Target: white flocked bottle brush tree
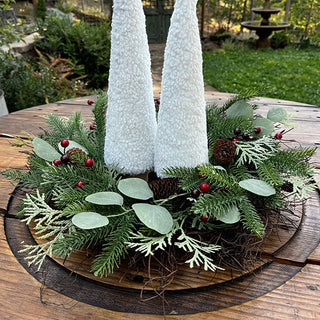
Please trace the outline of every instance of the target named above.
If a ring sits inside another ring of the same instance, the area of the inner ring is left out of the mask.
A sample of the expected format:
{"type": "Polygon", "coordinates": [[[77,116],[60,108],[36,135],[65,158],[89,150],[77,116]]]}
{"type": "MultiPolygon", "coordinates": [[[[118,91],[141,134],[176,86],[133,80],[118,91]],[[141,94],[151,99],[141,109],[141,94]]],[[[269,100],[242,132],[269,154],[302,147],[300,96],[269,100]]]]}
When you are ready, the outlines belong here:
{"type": "Polygon", "coordinates": [[[196,12],[196,6],[197,0],[176,0],[174,11],[172,17],[166,46],[161,88],[160,107],[158,118],[158,125],[155,148],[155,171],[159,177],[166,177],[163,173],[163,169],[173,166],[194,167],[208,161],[208,154],[206,120],[203,76],[202,67],[202,52],[196,12]]]}
{"type": "Polygon", "coordinates": [[[110,165],[117,165],[119,169],[123,169],[122,173],[130,175],[136,175],[147,172],[153,168],[155,136],[156,132],[156,122],[151,73],[151,62],[145,24],[145,17],[141,0],[114,0],[111,37],[111,50],[108,95],[108,105],[106,119],[105,164],[110,165]]]}

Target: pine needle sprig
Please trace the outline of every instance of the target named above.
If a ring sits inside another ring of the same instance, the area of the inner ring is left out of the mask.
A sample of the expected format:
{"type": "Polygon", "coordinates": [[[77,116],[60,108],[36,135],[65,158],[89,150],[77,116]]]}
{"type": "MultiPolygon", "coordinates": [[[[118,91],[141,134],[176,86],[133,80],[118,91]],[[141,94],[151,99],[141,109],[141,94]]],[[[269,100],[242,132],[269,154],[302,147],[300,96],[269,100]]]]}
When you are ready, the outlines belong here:
{"type": "Polygon", "coordinates": [[[283,177],[274,166],[271,161],[267,160],[259,163],[257,167],[257,173],[261,180],[262,180],[274,186],[274,187],[278,187],[282,185],[284,182],[283,177]]]}
{"type": "Polygon", "coordinates": [[[110,232],[110,228],[106,227],[99,228],[88,230],[83,230],[74,228],[66,234],[56,242],[54,243],[53,250],[53,254],[57,255],[58,257],[62,257],[66,258],[70,256],[74,252],[81,249],[85,248],[89,248],[97,245],[102,243],[108,236],[110,232]]]}
{"type": "Polygon", "coordinates": [[[232,193],[225,191],[217,191],[212,194],[206,194],[199,198],[192,206],[191,211],[195,214],[199,216],[204,215],[208,217],[212,217],[218,219],[222,218],[229,209],[233,207],[238,206],[239,201],[241,201],[243,197],[242,192],[235,195],[234,190],[232,193]]]}
{"type": "Polygon", "coordinates": [[[253,172],[249,170],[246,166],[237,166],[233,164],[228,167],[228,173],[234,177],[238,181],[240,181],[253,178],[253,172]]]}
{"type": "Polygon", "coordinates": [[[315,152],[317,148],[306,147],[308,148],[297,148],[284,150],[280,150],[273,155],[270,160],[276,169],[280,172],[293,176],[298,176],[302,177],[305,176],[312,177],[314,174],[314,169],[308,162],[310,158],[315,152]]]}
{"type": "Polygon", "coordinates": [[[272,157],[277,148],[277,142],[273,139],[269,137],[265,136],[260,139],[252,141],[248,141],[244,142],[243,141],[239,141],[235,143],[236,147],[236,155],[237,159],[235,164],[238,166],[246,165],[247,164],[251,164],[257,167],[261,162],[266,160],[272,157]]]}
{"type": "Polygon", "coordinates": [[[73,140],[76,134],[76,130],[80,127],[82,122],[81,117],[81,113],[77,112],[72,114],[69,118],[64,118],[52,113],[46,116],[46,123],[51,127],[51,131],[46,131],[42,137],[44,140],[48,141],[51,145],[56,146],[63,139],[73,140]]]}
{"type": "Polygon", "coordinates": [[[107,99],[107,95],[104,91],[100,91],[99,90],[97,99],[94,105],[93,113],[94,115],[94,127],[93,134],[96,147],[97,154],[101,155],[100,156],[100,161],[102,161],[103,160],[105,140],[106,124],[107,99]]]}
{"type": "Polygon", "coordinates": [[[211,164],[205,164],[198,166],[199,171],[203,172],[206,179],[210,185],[220,188],[232,189],[236,191],[240,189],[240,188],[234,176],[230,175],[227,171],[215,168],[216,167],[211,164]]]}
{"type": "Polygon", "coordinates": [[[244,195],[238,205],[240,210],[241,210],[241,221],[246,229],[254,233],[259,237],[262,238],[264,234],[264,226],[259,215],[258,214],[254,206],[249,199],[245,196],[244,195]]]}
{"type": "Polygon", "coordinates": [[[96,256],[92,264],[91,270],[95,276],[103,277],[113,273],[114,269],[119,267],[121,260],[125,255],[127,251],[126,244],[129,239],[131,234],[134,229],[134,223],[136,219],[134,215],[128,215],[122,216],[117,220],[117,225],[114,226],[114,228],[108,237],[106,238],[102,248],[101,253],[96,256]]]}

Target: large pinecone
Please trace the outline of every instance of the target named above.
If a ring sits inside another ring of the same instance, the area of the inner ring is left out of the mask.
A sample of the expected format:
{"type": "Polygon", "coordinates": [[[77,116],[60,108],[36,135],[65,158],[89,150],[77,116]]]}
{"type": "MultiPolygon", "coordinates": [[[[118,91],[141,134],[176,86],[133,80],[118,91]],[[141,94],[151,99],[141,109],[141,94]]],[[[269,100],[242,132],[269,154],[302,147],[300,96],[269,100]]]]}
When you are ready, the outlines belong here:
{"type": "Polygon", "coordinates": [[[216,142],[213,149],[213,155],[215,159],[219,162],[223,164],[228,164],[234,160],[235,152],[236,152],[236,148],[233,142],[227,139],[220,139],[216,141],[216,142]]]}
{"type": "Polygon", "coordinates": [[[68,157],[70,160],[71,161],[76,161],[77,159],[77,154],[78,156],[83,155],[84,159],[85,157],[86,159],[87,155],[84,151],[79,148],[70,148],[66,153],[68,157]]]}
{"type": "Polygon", "coordinates": [[[174,194],[181,192],[181,190],[179,186],[178,185],[178,179],[176,178],[165,178],[163,179],[159,179],[149,182],[149,186],[153,192],[154,194],[154,199],[158,200],[161,199],[165,199],[174,194]]]}

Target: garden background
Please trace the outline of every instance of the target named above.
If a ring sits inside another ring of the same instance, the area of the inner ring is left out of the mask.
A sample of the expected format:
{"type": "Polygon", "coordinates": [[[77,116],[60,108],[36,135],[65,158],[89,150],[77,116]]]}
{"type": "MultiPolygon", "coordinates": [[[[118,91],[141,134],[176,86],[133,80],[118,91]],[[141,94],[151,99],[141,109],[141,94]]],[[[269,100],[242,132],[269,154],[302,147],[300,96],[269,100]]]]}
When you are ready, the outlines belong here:
{"type": "MultiPolygon", "coordinates": [[[[94,93],[101,89],[106,90],[108,83],[109,57],[110,53],[110,27],[112,8],[112,0],[66,0],[56,1],[34,0],[34,2],[2,0],[0,10],[14,10],[19,21],[0,25],[0,45],[4,48],[29,34],[36,35],[34,46],[22,55],[11,50],[0,51],[0,87],[5,93],[6,102],[10,112],[29,107],[94,93]],[[53,8],[61,10],[56,12],[53,8]]],[[[203,41],[204,75],[205,82],[220,91],[234,93],[242,92],[248,89],[259,89],[262,96],[314,104],[320,106],[320,0],[300,0],[274,1],[273,5],[283,9],[277,14],[270,17],[275,20],[281,23],[289,21],[290,27],[286,30],[271,34],[271,47],[257,50],[255,46],[256,34],[240,27],[241,21],[260,20],[260,16],[252,14],[251,8],[264,6],[262,0],[232,0],[203,0],[198,2],[199,28],[203,41]]],[[[163,7],[169,10],[173,4],[173,0],[159,1],[143,1],[146,10],[161,2],[163,7]]]]}

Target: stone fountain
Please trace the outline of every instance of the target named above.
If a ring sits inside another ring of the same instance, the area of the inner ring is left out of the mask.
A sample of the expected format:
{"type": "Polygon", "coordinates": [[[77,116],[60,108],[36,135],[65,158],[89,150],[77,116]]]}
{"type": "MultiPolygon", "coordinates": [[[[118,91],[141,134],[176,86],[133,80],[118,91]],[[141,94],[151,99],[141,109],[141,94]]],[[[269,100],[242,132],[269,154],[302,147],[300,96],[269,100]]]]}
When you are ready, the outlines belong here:
{"type": "Polygon", "coordinates": [[[278,7],[271,7],[271,0],[265,0],[263,7],[255,8],[252,9],[253,12],[262,15],[262,21],[245,21],[241,23],[242,26],[250,30],[254,30],[259,37],[256,44],[257,48],[261,48],[270,47],[270,42],[269,37],[273,31],[279,31],[287,28],[291,25],[287,23],[282,23],[274,21],[269,21],[270,16],[279,12],[282,9],[278,7]]]}

